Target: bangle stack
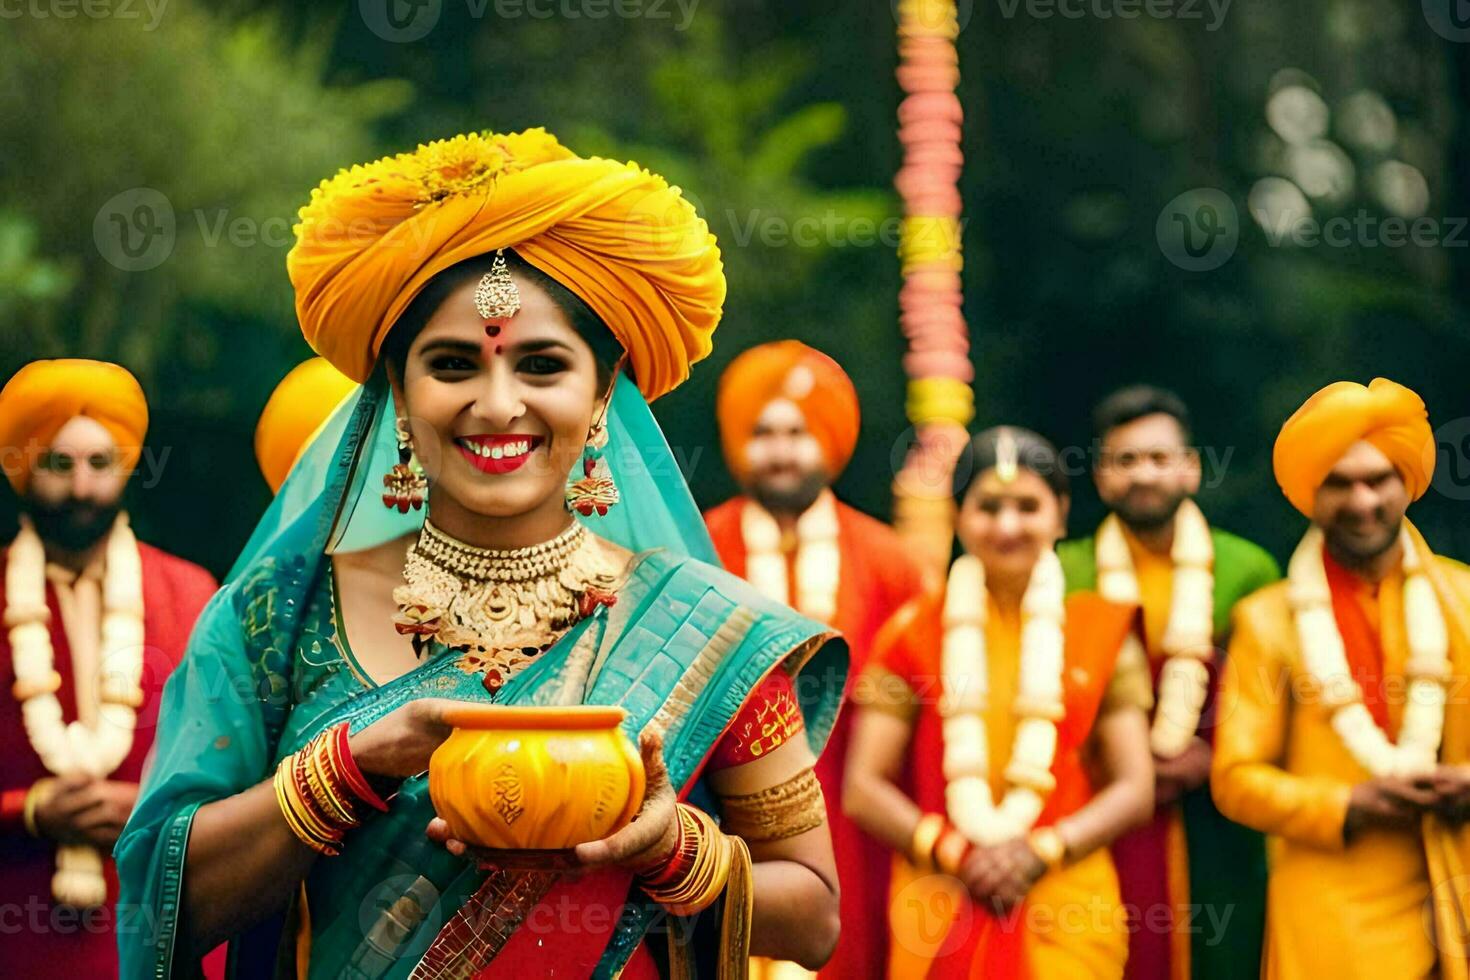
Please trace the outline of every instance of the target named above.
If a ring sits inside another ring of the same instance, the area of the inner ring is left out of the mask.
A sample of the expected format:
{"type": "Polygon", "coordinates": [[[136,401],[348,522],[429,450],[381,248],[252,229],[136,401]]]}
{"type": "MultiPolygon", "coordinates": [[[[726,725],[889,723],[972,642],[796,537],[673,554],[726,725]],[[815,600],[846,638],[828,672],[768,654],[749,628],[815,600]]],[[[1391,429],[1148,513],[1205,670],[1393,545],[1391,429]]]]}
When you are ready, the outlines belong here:
{"type": "Polygon", "coordinates": [[[25,830],[31,837],[40,838],[41,833],[36,822],[36,808],[51,795],[55,780],[48,778],[44,778],[34,783],[26,793],[22,808],[22,822],[25,830]]]}
{"type": "Polygon", "coordinates": [[[729,877],[734,854],[733,839],[722,833],[709,816],[697,808],[681,803],[677,807],[679,826],[679,838],[674,852],[662,868],[640,873],[640,883],[647,894],[674,914],[683,916],[692,915],[709,907],[723,891],[729,877]]]}
{"type": "Polygon", "coordinates": [[[287,824],[295,836],[318,853],[336,856],[347,831],[359,825],[357,804],[366,804],[380,811],[387,811],[387,805],[371,787],[351,756],[348,740],[348,725],[343,723],[320,733],[299,751],[282,759],[276,771],[274,784],[277,800],[287,824]]]}

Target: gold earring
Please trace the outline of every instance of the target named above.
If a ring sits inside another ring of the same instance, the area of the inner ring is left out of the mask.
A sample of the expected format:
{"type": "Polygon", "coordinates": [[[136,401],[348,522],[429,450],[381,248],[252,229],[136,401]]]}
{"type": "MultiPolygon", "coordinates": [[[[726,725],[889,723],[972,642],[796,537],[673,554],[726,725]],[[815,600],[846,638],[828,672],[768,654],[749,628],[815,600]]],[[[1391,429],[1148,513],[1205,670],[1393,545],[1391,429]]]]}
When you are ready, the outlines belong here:
{"type": "Polygon", "coordinates": [[[582,461],[583,475],[567,487],[565,496],[569,508],[585,516],[591,516],[595,511],[598,516],[605,516],[609,509],[620,502],[620,494],[602,451],[606,447],[608,439],[605,422],[599,422],[590,430],[582,461]]]}
{"type": "Polygon", "coordinates": [[[385,507],[407,513],[410,508],[417,510],[423,507],[428,486],[427,476],[412,449],[412,439],[406,418],[398,417],[395,422],[395,432],[397,439],[399,460],[382,479],[385,489],[382,499],[385,507]]]}

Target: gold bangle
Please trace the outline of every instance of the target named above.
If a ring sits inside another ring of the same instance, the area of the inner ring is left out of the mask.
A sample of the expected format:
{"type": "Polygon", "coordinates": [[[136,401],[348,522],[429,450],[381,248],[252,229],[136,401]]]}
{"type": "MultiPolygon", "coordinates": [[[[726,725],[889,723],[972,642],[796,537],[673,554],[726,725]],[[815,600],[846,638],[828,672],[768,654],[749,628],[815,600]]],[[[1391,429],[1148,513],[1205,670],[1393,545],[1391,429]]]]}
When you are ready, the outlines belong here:
{"type": "Polygon", "coordinates": [[[922,870],[934,870],[934,853],[935,847],[946,828],[946,820],[944,816],[936,813],[930,813],[921,817],[917,823],[911,836],[909,851],[909,858],[916,867],[922,870]]]}
{"type": "Polygon", "coordinates": [[[1045,827],[1032,830],[1027,837],[1027,843],[1048,870],[1053,870],[1062,865],[1066,858],[1067,846],[1065,840],[1055,827],[1045,827]]]}
{"type": "Polygon", "coordinates": [[[36,822],[36,810],[43,801],[43,797],[49,799],[54,788],[54,780],[50,778],[43,778],[35,782],[28,790],[23,802],[22,811],[22,821],[24,829],[32,837],[39,839],[42,835],[36,822]]]}
{"type": "Polygon", "coordinates": [[[753,794],[724,797],[720,799],[722,819],[721,828],[725,833],[738,835],[749,841],[764,842],[788,839],[821,826],[826,820],[826,809],[821,786],[812,769],[808,767],[786,781],[753,794]]]}
{"type": "Polygon", "coordinates": [[[694,851],[692,865],[682,878],[666,885],[645,888],[650,897],[676,915],[689,916],[711,906],[725,888],[733,861],[735,840],[723,834],[708,815],[696,808],[680,803],[680,813],[692,819],[685,829],[692,828],[698,843],[694,851]]]}
{"type": "Polygon", "coordinates": [[[972,845],[963,832],[951,827],[943,834],[934,848],[934,863],[939,870],[948,875],[957,876],[972,845]]]}

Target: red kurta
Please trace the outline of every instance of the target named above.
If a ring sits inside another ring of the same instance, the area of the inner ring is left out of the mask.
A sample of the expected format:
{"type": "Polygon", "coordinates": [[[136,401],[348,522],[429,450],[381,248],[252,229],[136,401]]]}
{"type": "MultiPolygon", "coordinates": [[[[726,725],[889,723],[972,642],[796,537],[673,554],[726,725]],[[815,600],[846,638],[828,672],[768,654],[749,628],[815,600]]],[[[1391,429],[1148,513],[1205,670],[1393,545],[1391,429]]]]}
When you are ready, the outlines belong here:
{"type": "MultiPolygon", "coordinates": [[[[54,844],[28,837],[16,814],[0,822],[0,892],[7,907],[0,911],[0,971],[7,977],[32,978],[60,974],[79,977],[117,977],[119,967],[115,929],[147,929],[152,925],[137,915],[115,909],[118,887],[113,861],[105,862],[109,899],[107,906],[84,913],[51,903],[51,880],[54,870],[54,844]]],[[[139,543],[143,582],[145,651],[142,684],[144,696],[130,753],[108,779],[138,782],[154,739],[161,690],[166,678],[182,658],[193,623],[218,586],[210,574],[194,564],[139,543]]],[[[15,679],[7,633],[0,629],[0,761],[0,792],[13,797],[49,774],[30,745],[23,726],[20,705],[10,693],[15,679]]],[[[48,582],[47,593],[55,667],[63,681],[57,695],[67,722],[76,718],[71,658],[54,589],[48,582]]],[[[4,607],[3,575],[0,575],[0,608],[4,607]]]]}
{"type": "MultiPolygon", "coordinates": [[[[841,789],[852,714],[846,707],[839,716],[830,739],[815,768],[825,796],[841,890],[842,935],[835,954],[820,974],[825,977],[864,977],[887,958],[886,909],[891,858],[887,850],[852,824],[842,813],[841,789]]],[[[851,660],[846,692],[850,696],[853,683],[867,663],[871,643],[878,630],[899,607],[922,592],[922,573],[895,532],[888,526],[839,501],[836,505],[841,559],[835,617],[831,625],[843,633],[849,645],[851,660]]],[[[741,529],[741,512],[748,499],[741,495],[718,506],[704,515],[715,545],[726,570],[743,578],[746,574],[746,549],[741,529]]],[[[794,554],[788,556],[788,595],[796,596],[794,554]]]]}

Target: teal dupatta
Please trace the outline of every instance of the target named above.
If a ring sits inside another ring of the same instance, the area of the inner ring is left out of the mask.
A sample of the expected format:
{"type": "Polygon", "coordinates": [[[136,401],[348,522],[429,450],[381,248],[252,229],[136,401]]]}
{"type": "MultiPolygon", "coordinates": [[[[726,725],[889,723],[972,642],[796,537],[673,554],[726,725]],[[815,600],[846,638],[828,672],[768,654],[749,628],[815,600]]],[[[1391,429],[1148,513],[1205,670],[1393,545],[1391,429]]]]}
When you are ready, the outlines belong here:
{"type": "MultiPolygon", "coordinates": [[[[152,769],[116,851],[124,908],[136,908],[142,928],[119,933],[123,977],[164,977],[191,970],[177,944],[189,827],[198,806],[241,792],[269,777],[277,762],[324,728],[344,721],[357,731],[405,703],[425,696],[487,701],[480,676],[459,670],[456,656],[443,651],[392,682],[335,700],[302,688],[293,670],[302,640],[301,619],[334,550],[352,550],[412,530],[412,518],[354,505],[375,498],[369,484],[392,456],[390,404],[380,377],[330,423],[288,480],[227,581],[201,618],[183,663],[166,684],[152,769]]],[[[812,750],[821,751],[835,718],[846,672],[846,647],[823,627],[759,596],[747,584],[698,559],[714,554],[681,476],[671,481],[672,457],[636,388],[620,380],[614,395],[606,457],[630,507],[611,522],[588,521],[594,531],[639,553],[615,606],[600,609],[507,682],[495,702],[526,705],[601,704],[624,706],[630,736],[649,727],[665,733],[665,761],[675,786],[689,785],[751,691],[775,668],[801,674],[796,685],[812,750]]],[[[395,978],[408,976],[445,924],[468,902],[514,874],[480,870],[423,837],[432,810],[424,777],[407,780],[386,814],[371,816],[347,838],[341,858],[319,860],[307,881],[313,977],[395,978]]],[[[637,890],[631,892],[594,973],[611,977],[626,964],[657,912],[637,890]]]]}

